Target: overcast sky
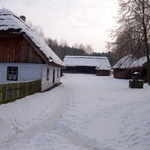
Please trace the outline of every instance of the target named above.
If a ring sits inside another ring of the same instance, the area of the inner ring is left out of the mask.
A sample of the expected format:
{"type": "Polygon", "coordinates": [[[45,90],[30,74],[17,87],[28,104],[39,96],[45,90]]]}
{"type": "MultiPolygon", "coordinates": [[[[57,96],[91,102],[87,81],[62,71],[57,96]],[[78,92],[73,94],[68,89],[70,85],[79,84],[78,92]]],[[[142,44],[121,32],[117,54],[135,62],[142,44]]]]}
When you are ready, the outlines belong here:
{"type": "MultiPolygon", "coordinates": [[[[87,45],[87,44],[92,46],[95,52],[106,52],[106,42],[110,40],[109,38],[109,34],[108,30],[114,27],[116,22],[115,18],[117,14],[117,0],[43,0],[1,0],[4,7],[5,8],[10,10],[19,16],[21,15],[25,15],[28,21],[32,21],[33,24],[41,26],[44,32],[46,37],[52,38],[53,40],[57,39],[59,43],[62,39],[67,41],[68,45],[72,46],[77,43],[80,44],[87,45]]],[[[0,5],[1,9],[3,7],[0,5]]]]}

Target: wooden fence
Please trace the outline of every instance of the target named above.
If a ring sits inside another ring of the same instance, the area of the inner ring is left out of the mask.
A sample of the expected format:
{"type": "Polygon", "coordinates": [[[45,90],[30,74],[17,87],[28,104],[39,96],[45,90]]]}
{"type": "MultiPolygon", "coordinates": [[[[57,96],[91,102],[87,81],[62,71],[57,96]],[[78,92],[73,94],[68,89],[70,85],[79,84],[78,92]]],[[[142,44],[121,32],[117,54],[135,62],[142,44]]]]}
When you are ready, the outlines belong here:
{"type": "Polygon", "coordinates": [[[37,80],[35,81],[26,82],[16,83],[0,84],[0,104],[2,104],[14,101],[17,99],[19,99],[32,94],[36,93],[41,91],[41,80],[37,80]]]}

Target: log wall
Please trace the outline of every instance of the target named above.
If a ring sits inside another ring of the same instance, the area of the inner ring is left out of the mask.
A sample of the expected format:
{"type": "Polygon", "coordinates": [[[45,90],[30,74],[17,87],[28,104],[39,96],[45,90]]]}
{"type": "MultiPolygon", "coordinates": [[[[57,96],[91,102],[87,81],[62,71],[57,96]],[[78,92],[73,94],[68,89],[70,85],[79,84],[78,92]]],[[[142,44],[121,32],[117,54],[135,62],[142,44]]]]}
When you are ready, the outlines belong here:
{"type": "Polygon", "coordinates": [[[0,36],[0,62],[6,62],[23,63],[37,63],[39,64],[44,63],[40,56],[39,55],[25,39],[22,35],[18,36],[6,36],[4,37],[0,36]]]}

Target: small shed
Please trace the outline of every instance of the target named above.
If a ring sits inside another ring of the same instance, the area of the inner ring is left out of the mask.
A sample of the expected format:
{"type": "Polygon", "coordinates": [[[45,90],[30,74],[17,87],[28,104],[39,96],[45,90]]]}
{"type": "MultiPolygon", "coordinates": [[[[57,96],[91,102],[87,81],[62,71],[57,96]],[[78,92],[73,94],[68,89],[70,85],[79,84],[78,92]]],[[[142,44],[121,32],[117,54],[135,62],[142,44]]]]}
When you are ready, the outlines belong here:
{"type": "Polygon", "coordinates": [[[41,90],[43,91],[50,88],[51,87],[55,84],[60,82],[60,69],[65,67],[63,63],[59,58],[47,45],[44,40],[31,30],[23,20],[15,14],[9,10],[5,9],[1,9],[0,12],[0,69],[0,83],[21,82],[26,81],[37,80],[41,80],[41,86],[42,84],[41,90]]]}
{"type": "Polygon", "coordinates": [[[110,76],[110,64],[107,57],[90,56],[72,56],[66,55],[64,59],[64,63],[66,67],[63,71],[63,72],[68,73],[87,73],[101,75],[107,75],[109,74],[110,76]]]}
{"type": "Polygon", "coordinates": [[[130,68],[131,72],[140,72],[141,76],[141,78],[145,81],[147,81],[147,59],[145,55],[144,57],[142,57],[138,59],[134,62],[131,64],[130,68]]]}
{"type": "Polygon", "coordinates": [[[128,55],[120,59],[113,67],[114,73],[114,77],[117,78],[123,79],[127,79],[131,78],[131,70],[129,69],[133,63],[138,59],[136,58],[131,54],[129,55],[128,55]]]}
{"type": "Polygon", "coordinates": [[[97,76],[110,76],[110,74],[111,66],[107,57],[103,57],[103,58],[100,63],[99,66],[96,67],[96,69],[97,73],[96,71],[97,76]]]}

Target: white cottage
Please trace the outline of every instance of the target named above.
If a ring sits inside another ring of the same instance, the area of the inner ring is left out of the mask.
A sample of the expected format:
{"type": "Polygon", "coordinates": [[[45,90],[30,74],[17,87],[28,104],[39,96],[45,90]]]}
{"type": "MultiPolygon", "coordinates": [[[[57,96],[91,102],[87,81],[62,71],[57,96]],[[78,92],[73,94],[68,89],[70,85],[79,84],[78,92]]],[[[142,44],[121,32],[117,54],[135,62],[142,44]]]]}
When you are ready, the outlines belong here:
{"type": "Polygon", "coordinates": [[[44,40],[31,30],[21,18],[16,15],[12,12],[6,9],[1,9],[0,12],[0,83],[17,82],[36,80],[41,80],[41,86],[42,84],[41,90],[43,91],[50,88],[51,87],[55,84],[60,82],[60,73],[61,68],[65,68],[63,63],[58,57],[47,45],[44,40]]]}

